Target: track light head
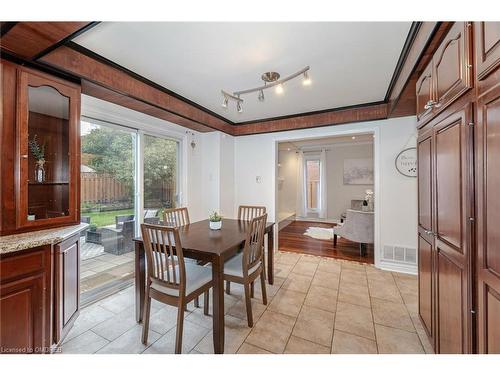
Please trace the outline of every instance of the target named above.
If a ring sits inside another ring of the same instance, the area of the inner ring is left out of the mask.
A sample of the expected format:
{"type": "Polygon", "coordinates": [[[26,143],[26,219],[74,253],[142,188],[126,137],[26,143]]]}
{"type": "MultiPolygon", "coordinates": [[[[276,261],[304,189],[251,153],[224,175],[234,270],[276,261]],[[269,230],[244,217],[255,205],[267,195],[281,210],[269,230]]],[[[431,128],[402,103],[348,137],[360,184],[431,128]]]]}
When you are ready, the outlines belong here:
{"type": "Polygon", "coordinates": [[[259,91],[258,100],[261,102],[263,102],[265,99],[263,90],[261,90],[259,91]]]}
{"type": "Polygon", "coordinates": [[[222,101],[222,106],[223,108],[227,108],[228,107],[228,103],[229,99],[228,96],[224,95],[223,102],[222,101]]]}
{"type": "MultiPolygon", "coordinates": [[[[236,104],[237,111],[238,113],[242,113],[243,111],[241,103],[243,101],[239,100],[237,100],[237,106],[236,104]]],[[[238,98],[239,99],[239,95],[238,98]]]]}
{"type": "Polygon", "coordinates": [[[308,86],[311,85],[311,80],[309,76],[308,71],[305,71],[303,74],[303,82],[302,82],[304,86],[308,86]]]}

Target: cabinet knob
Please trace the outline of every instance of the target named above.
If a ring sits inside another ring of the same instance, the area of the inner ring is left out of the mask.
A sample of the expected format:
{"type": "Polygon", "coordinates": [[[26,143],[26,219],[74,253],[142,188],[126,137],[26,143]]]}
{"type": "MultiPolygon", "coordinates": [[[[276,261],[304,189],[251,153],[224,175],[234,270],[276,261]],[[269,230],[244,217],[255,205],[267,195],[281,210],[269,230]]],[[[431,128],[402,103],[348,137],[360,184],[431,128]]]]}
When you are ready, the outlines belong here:
{"type": "Polygon", "coordinates": [[[433,106],[437,103],[431,100],[430,100],[425,104],[424,109],[427,110],[433,108],[433,106]]]}

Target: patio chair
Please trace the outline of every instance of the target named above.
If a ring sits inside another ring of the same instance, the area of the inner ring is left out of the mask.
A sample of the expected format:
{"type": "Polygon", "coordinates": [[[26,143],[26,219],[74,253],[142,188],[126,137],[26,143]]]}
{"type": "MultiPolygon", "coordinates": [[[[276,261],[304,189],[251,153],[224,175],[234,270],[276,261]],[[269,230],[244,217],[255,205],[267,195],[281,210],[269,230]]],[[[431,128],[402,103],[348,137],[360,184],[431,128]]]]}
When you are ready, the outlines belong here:
{"type": "Polygon", "coordinates": [[[132,214],[130,215],[121,215],[115,216],[115,228],[117,229],[121,229],[123,225],[123,223],[127,221],[134,220],[135,218],[136,217],[132,214]]]}
{"type": "Polygon", "coordinates": [[[144,223],[149,224],[159,224],[160,220],[157,216],[157,215],[159,211],[158,209],[146,209],[144,212],[144,223]]]}
{"type": "MultiPolygon", "coordinates": [[[[91,220],[91,217],[89,216],[81,216],[81,223],[83,223],[90,224],[91,220]]],[[[88,228],[86,229],[81,231],[80,233],[80,237],[85,237],[88,230],[88,228]]]]}
{"type": "Polygon", "coordinates": [[[102,243],[105,252],[116,255],[121,255],[133,251],[134,247],[133,243],[135,220],[130,220],[122,222],[120,229],[106,228],[108,227],[101,228],[102,236],[102,243]]]}

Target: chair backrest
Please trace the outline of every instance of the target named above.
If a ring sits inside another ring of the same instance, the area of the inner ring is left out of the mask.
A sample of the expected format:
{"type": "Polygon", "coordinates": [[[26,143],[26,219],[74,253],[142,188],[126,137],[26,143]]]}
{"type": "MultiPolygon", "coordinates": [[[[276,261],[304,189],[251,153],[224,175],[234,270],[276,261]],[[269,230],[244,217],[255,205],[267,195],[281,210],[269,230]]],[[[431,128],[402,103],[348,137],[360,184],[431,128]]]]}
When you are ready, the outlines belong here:
{"type": "Polygon", "coordinates": [[[155,218],[157,215],[159,210],[157,209],[147,209],[145,210],[144,211],[144,218],[155,218]]]}
{"type": "Polygon", "coordinates": [[[249,221],[266,213],[266,207],[262,206],[254,206],[240,205],[238,211],[238,219],[240,220],[244,220],[249,221]]]}
{"type": "Polygon", "coordinates": [[[251,219],[247,231],[243,252],[242,262],[243,270],[243,275],[248,275],[248,270],[258,264],[262,259],[264,248],[264,241],[265,227],[267,219],[267,213],[251,219]]]}
{"type": "Polygon", "coordinates": [[[178,290],[180,296],[184,294],[186,282],[185,267],[182,248],[177,228],[158,225],[146,224],[141,224],[142,235],[147,263],[147,269],[149,282],[156,283],[170,289],[178,290]]]}
{"type": "Polygon", "coordinates": [[[343,236],[349,240],[362,243],[374,243],[374,212],[369,212],[353,210],[348,209],[344,226],[344,232],[343,236]]]}
{"type": "Polygon", "coordinates": [[[163,216],[164,221],[164,225],[174,226],[177,227],[190,224],[190,221],[187,207],[183,207],[181,208],[177,208],[165,209],[163,216]]]}

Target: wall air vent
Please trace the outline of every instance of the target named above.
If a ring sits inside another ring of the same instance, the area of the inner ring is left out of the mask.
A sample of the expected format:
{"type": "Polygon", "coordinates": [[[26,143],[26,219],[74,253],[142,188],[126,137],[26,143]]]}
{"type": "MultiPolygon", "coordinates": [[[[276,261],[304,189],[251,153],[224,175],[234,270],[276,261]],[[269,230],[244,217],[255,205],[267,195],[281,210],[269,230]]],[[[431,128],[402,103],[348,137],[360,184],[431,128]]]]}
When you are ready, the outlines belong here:
{"type": "Polygon", "coordinates": [[[417,254],[415,248],[410,248],[401,246],[393,245],[384,245],[383,250],[383,260],[396,263],[400,263],[412,265],[416,265],[417,261],[417,254]]]}

